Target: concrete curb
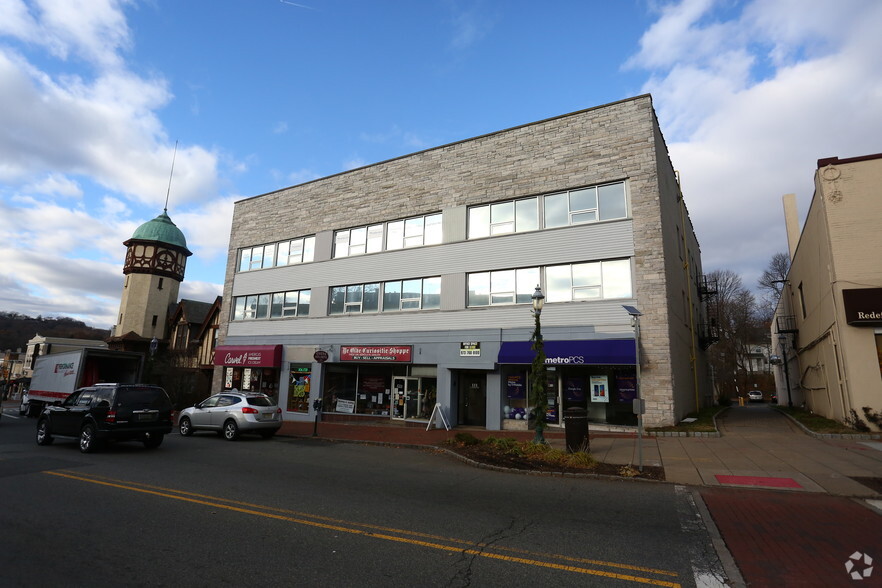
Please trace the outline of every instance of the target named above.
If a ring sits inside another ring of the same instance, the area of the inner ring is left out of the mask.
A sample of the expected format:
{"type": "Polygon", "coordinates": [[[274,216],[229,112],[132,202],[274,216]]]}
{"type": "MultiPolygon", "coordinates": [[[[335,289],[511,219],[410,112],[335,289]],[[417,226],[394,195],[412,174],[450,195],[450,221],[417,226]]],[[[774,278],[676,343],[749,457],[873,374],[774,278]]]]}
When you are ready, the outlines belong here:
{"type": "MultiPolygon", "coordinates": [[[[324,441],[323,442],[360,444],[393,448],[401,448],[421,450],[442,453],[476,468],[506,473],[535,476],[594,479],[616,481],[662,483],[672,483],[665,480],[659,480],[635,477],[621,476],[615,476],[585,472],[568,472],[542,471],[504,467],[487,464],[473,460],[449,449],[436,445],[349,439],[339,439],[324,437],[317,437],[297,435],[283,435],[277,434],[275,438],[324,441]]],[[[626,467],[630,464],[623,464],[622,467],[626,467]]]]}
{"type": "Polygon", "coordinates": [[[796,419],[789,414],[775,407],[772,408],[786,417],[800,428],[803,432],[812,437],[820,440],[829,439],[869,440],[877,440],[882,439],[882,434],[870,433],[841,434],[823,433],[819,433],[812,431],[806,427],[796,419]]]}
{"type": "Polygon", "coordinates": [[[660,437],[697,437],[716,438],[723,437],[717,425],[717,417],[721,415],[729,409],[729,407],[725,407],[713,416],[713,423],[715,431],[712,432],[708,431],[649,431],[645,434],[649,436],[660,437]]]}

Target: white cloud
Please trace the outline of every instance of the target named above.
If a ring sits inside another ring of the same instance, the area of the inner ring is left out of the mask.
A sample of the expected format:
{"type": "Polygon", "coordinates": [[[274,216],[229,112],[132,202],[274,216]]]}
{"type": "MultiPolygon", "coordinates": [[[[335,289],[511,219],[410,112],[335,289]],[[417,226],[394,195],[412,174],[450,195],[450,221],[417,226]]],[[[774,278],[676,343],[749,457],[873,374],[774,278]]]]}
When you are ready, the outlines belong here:
{"type": "Polygon", "coordinates": [[[61,174],[53,173],[49,173],[46,177],[26,185],[22,188],[23,192],[31,194],[53,195],[69,197],[82,197],[83,191],[77,182],[61,174]]]}
{"type": "Polygon", "coordinates": [[[121,8],[129,1],[103,0],[89,0],[85,2],[70,2],[63,0],[39,0],[29,4],[21,0],[1,0],[0,10],[4,17],[0,21],[0,34],[14,38],[32,45],[42,46],[58,58],[67,59],[72,54],[96,65],[104,67],[118,66],[120,61],[117,51],[130,46],[130,32],[121,8]]]}
{"type": "Polygon", "coordinates": [[[878,33],[882,25],[882,5],[870,0],[845,2],[831,13],[828,3],[809,3],[786,0],[760,0],[746,4],[742,12],[722,23],[713,11],[722,3],[705,0],[689,0],[663,8],[659,21],[642,38],[640,51],[627,64],[652,70],[652,76],[643,89],[652,93],[674,165],[681,173],[684,195],[701,244],[704,269],[729,268],[742,274],[746,286],[752,287],[774,253],[786,250],[781,195],[797,192],[803,217],[813,190],[813,175],[817,159],[830,156],[847,157],[879,152],[878,137],[882,132],[882,42],[878,33]]]}

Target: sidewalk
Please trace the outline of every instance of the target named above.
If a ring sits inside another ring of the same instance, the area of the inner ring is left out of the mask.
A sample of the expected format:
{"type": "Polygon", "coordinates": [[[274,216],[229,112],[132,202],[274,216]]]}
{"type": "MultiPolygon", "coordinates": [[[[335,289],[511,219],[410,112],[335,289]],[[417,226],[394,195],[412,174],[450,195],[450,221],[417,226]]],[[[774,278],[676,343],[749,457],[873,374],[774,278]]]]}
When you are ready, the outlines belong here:
{"type": "MultiPolygon", "coordinates": [[[[643,436],[642,465],[664,467],[667,482],[694,486],[719,487],[749,487],[820,493],[843,496],[882,499],[882,440],[818,439],[808,434],[783,414],[764,404],[729,408],[718,421],[721,437],[665,437],[643,436]],[[863,478],[866,483],[860,483],[852,478],[863,478]]],[[[318,422],[317,438],[384,443],[399,445],[436,446],[464,431],[482,439],[487,436],[512,437],[522,440],[532,439],[533,432],[507,431],[488,431],[479,428],[433,429],[426,431],[425,425],[385,424],[378,425],[318,422]]],[[[591,434],[590,451],[598,460],[606,463],[638,465],[637,436],[604,431],[599,427],[589,427],[591,434]]],[[[315,423],[287,421],[279,434],[288,436],[311,437],[315,423]]],[[[565,448],[564,430],[550,429],[545,432],[546,439],[554,447],[565,448]]]]}

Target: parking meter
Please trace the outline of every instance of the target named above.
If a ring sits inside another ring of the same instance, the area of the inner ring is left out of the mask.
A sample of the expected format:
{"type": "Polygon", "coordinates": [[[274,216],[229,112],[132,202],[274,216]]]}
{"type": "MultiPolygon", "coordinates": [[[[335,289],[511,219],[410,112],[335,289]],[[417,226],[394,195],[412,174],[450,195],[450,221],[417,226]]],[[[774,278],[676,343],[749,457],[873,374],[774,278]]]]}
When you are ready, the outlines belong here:
{"type": "Polygon", "coordinates": [[[317,397],[313,403],[313,407],[315,414],[314,428],[313,433],[313,437],[317,436],[317,425],[319,420],[319,416],[322,408],[322,401],[321,397],[317,397]]]}

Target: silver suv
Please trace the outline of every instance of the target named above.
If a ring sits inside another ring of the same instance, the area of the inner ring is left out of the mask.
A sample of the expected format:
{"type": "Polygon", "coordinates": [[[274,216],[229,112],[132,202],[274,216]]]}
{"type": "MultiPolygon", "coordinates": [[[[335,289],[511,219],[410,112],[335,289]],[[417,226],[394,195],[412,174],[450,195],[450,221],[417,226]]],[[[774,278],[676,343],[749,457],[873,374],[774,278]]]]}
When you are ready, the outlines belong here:
{"type": "Polygon", "coordinates": [[[282,411],[271,397],[258,393],[243,393],[233,390],[216,394],[193,406],[181,411],[178,421],[179,432],[184,436],[191,436],[195,430],[212,430],[222,434],[228,440],[236,440],[241,433],[254,432],[259,434],[264,438],[270,438],[278,431],[282,424],[282,411]]]}

